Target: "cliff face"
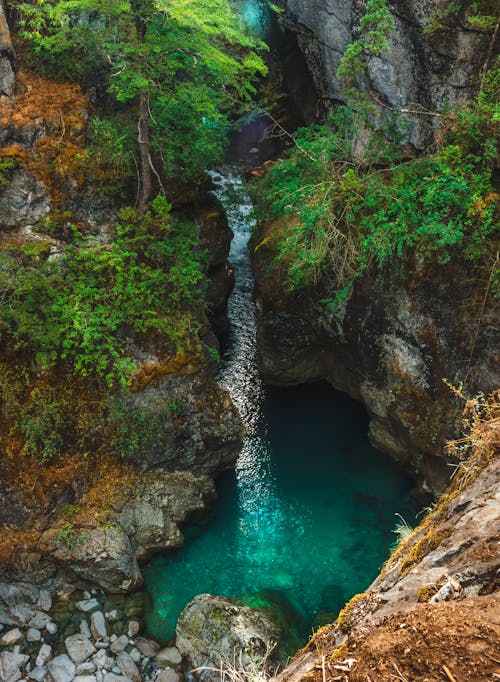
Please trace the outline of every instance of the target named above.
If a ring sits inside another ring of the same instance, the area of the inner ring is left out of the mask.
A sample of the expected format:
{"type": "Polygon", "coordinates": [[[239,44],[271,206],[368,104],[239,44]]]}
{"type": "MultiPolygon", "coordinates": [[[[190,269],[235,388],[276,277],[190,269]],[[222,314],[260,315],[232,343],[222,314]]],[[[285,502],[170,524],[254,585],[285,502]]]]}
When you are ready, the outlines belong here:
{"type": "MultiPolygon", "coordinates": [[[[160,333],[134,334],[127,330],[127,354],[136,366],[127,392],[115,396],[91,377],[78,379],[61,366],[33,370],[32,356],[19,351],[2,335],[0,346],[1,389],[0,394],[0,574],[6,580],[28,580],[49,585],[59,580],[96,584],[109,591],[129,591],[142,583],[138,563],[155,551],[179,546],[184,541],[178,525],[201,511],[214,496],[213,475],[233,464],[241,445],[242,425],[233,403],[212,377],[213,361],[198,347],[179,348],[160,333]],[[23,389],[25,405],[39,389],[46,397],[33,408],[34,423],[42,426],[44,405],[54,395],[62,415],[58,425],[67,431],[56,456],[48,463],[40,463],[39,452],[27,457],[16,424],[23,401],[16,403],[20,377],[30,377],[23,389]],[[114,428],[105,425],[116,404],[121,409],[125,440],[111,448],[114,428]],[[71,441],[78,424],[87,432],[89,448],[78,450],[71,441]],[[126,452],[141,431],[141,444],[126,452]]],[[[17,74],[17,91],[1,95],[0,145],[0,249],[7,254],[16,253],[22,262],[22,249],[35,249],[39,263],[56,262],[70,243],[73,224],[105,251],[112,243],[121,200],[102,188],[113,179],[88,166],[86,147],[90,102],[78,85],[55,82],[22,69],[17,74]]],[[[221,327],[231,283],[231,272],[227,260],[232,234],[219,206],[203,190],[204,196],[187,217],[198,226],[199,249],[207,249],[208,311],[217,327],[221,327]]],[[[217,345],[203,312],[198,309],[193,320],[201,324],[204,344],[208,347],[217,345]]]]}
{"type": "MultiPolygon", "coordinates": [[[[471,96],[479,73],[488,58],[491,35],[466,25],[460,12],[450,12],[450,0],[404,0],[388,4],[395,21],[395,29],[389,34],[389,49],[380,56],[373,56],[368,59],[367,82],[358,82],[358,87],[366,90],[367,86],[373,94],[373,103],[378,103],[379,112],[406,109],[428,112],[439,112],[443,106],[471,96]],[[446,30],[438,28],[444,23],[446,30]]],[[[316,87],[320,115],[324,114],[333,103],[346,101],[344,86],[336,77],[339,62],[347,47],[358,35],[359,22],[365,11],[365,0],[325,0],[321,2],[306,0],[282,0],[283,11],[282,20],[287,29],[295,33],[316,87]]],[[[439,117],[426,115],[408,115],[409,128],[404,139],[418,149],[427,148],[440,121],[439,117]]]]}

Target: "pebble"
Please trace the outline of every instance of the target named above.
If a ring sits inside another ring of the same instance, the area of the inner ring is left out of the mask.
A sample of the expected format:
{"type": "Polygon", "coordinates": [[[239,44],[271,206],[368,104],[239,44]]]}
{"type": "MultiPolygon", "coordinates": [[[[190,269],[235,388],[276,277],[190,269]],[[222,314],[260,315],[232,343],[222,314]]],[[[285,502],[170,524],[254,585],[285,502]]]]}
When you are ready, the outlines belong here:
{"type": "Polygon", "coordinates": [[[51,622],[51,619],[49,615],[41,611],[36,611],[32,618],[30,619],[28,624],[30,628],[35,628],[40,630],[46,628],[47,624],[51,622]]]}
{"type": "Polygon", "coordinates": [[[52,604],[52,598],[51,593],[47,590],[41,590],[39,595],[38,604],[39,608],[43,611],[47,612],[51,610],[52,604]]]}
{"type": "Polygon", "coordinates": [[[44,642],[40,648],[38,655],[35,662],[37,666],[44,666],[47,661],[49,661],[52,656],[52,647],[44,642]]]}
{"type": "Polygon", "coordinates": [[[112,623],[116,622],[121,619],[120,618],[120,614],[117,609],[113,609],[113,610],[106,612],[105,617],[108,622],[112,622],[112,623]]]}
{"type": "Polygon", "coordinates": [[[125,677],[121,675],[118,675],[112,672],[108,672],[104,677],[104,682],[132,682],[130,679],[125,677]]]}
{"type": "Polygon", "coordinates": [[[96,682],[96,678],[95,675],[78,675],[74,678],[74,682],[96,682]]]}
{"type": "Polygon", "coordinates": [[[47,673],[47,668],[43,666],[37,666],[28,674],[28,678],[36,681],[37,682],[43,682],[47,673]]]}
{"type": "Polygon", "coordinates": [[[90,640],[86,638],[81,634],[77,634],[69,636],[65,640],[66,649],[69,655],[75,663],[82,663],[90,657],[96,651],[90,640]]]}
{"type": "Polygon", "coordinates": [[[156,656],[156,661],[159,667],[163,668],[166,667],[175,667],[179,665],[182,661],[182,657],[179,651],[176,647],[166,647],[159,652],[156,656]]]}
{"type": "Polygon", "coordinates": [[[51,635],[57,634],[56,633],[58,629],[57,625],[53,622],[52,621],[48,623],[47,624],[45,630],[51,635]]]}
{"type": "Polygon", "coordinates": [[[0,646],[11,646],[17,643],[21,639],[23,635],[22,631],[19,628],[15,628],[3,634],[0,638],[0,646]]]}
{"type": "Polygon", "coordinates": [[[135,640],[135,644],[138,650],[146,657],[150,658],[156,655],[160,651],[160,647],[155,641],[142,637],[140,637],[135,640]]]}
{"type": "Polygon", "coordinates": [[[97,649],[106,649],[110,646],[109,643],[110,642],[99,641],[101,642],[96,642],[95,645],[97,649]]]}
{"type": "Polygon", "coordinates": [[[117,657],[116,661],[119,668],[122,673],[127,677],[133,680],[140,679],[140,674],[137,667],[135,662],[129,654],[125,652],[120,652],[117,657]]]}
{"type": "Polygon", "coordinates": [[[99,602],[94,598],[89,598],[75,603],[75,608],[83,612],[88,613],[98,608],[99,608],[99,602]]]}
{"type": "Polygon", "coordinates": [[[124,635],[122,635],[110,644],[110,650],[114,653],[118,653],[122,651],[127,647],[129,643],[129,639],[124,635]]]}
{"type": "Polygon", "coordinates": [[[140,630],[140,624],[139,622],[135,620],[131,620],[128,625],[127,634],[129,638],[131,638],[135,637],[139,634],[140,630]]]}
{"type": "Polygon", "coordinates": [[[27,641],[32,643],[41,641],[41,634],[39,630],[34,628],[30,628],[27,632],[27,641]]]}
{"type": "Polygon", "coordinates": [[[82,619],[80,622],[80,633],[85,637],[89,639],[91,638],[91,632],[89,627],[87,621],[82,619]]]}
{"type": "Polygon", "coordinates": [[[91,614],[91,619],[90,628],[93,635],[96,639],[102,639],[107,636],[107,632],[105,619],[104,614],[100,611],[96,611],[91,614]]]}
{"type": "Polygon", "coordinates": [[[156,671],[155,682],[180,682],[181,678],[180,674],[176,671],[171,668],[166,668],[168,669],[160,670],[156,671]]]}
{"type": "Polygon", "coordinates": [[[75,676],[76,670],[76,665],[67,654],[63,654],[56,657],[48,663],[49,672],[54,682],[72,682],[75,676]]]}
{"type": "Polygon", "coordinates": [[[76,671],[77,675],[93,674],[96,670],[96,666],[90,661],[86,661],[78,665],[76,671]]]}
{"type": "Polygon", "coordinates": [[[101,671],[97,671],[95,675],[96,679],[96,682],[103,682],[103,674],[101,671]]]}
{"type": "Polygon", "coordinates": [[[132,649],[129,653],[131,657],[136,663],[140,661],[141,659],[141,654],[137,648],[132,648],[132,649]]]}
{"type": "Polygon", "coordinates": [[[20,668],[29,660],[29,656],[7,651],[7,652],[0,652],[0,679],[6,681],[17,680],[20,676],[20,668]]]}

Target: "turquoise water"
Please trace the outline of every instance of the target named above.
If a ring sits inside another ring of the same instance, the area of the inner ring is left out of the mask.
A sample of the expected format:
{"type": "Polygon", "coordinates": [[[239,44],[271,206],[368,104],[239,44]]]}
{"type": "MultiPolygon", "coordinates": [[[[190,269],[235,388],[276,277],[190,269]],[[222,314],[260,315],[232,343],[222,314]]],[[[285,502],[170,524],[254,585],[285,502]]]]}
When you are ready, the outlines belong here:
{"type": "Polygon", "coordinates": [[[186,545],[171,555],[155,557],[143,570],[145,585],[153,600],[146,619],[150,635],[164,642],[173,637],[179,613],[197,594],[204,593],[239,597],[257,594],[273,602],[290,605],[302,636],[307,636],[314,622],[328,622],[352,595],[365,589],[377,574],[395,539],[396,512],[412,523],[416,510],[409,496],[411,481],[387,459],[371,447],[367,439],[368,421],[362,407],[323,384],[284,389],[264,389],[257,371],[255,340],[255,313],[252,298],[252,277],[246,244],[251,223],[251,205],[243,195],[234,203],[242,184],[233,173],[214,177],[235,235],[230,256],[236,272],[236,285],[229,302],[231,333],[218,382],[230,392],[249,432],[235,470],[222,475],[218,482],[219,498],[203,523],[185,529],[186,545]]]}

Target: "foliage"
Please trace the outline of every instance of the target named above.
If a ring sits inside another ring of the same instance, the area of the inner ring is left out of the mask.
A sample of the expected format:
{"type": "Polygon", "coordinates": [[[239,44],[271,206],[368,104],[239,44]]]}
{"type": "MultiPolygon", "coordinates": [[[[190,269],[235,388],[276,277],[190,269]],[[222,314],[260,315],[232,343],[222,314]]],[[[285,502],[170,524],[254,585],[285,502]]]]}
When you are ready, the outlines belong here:
{"type": "Polygon", "coordinates": [[[368,0],[365,12],[361,19],[359,27],[359,37],[349,44],[340,61],[336,76],[347,84],[347,88],[345,94],[352,103],[358,107],[362,105],[366,109],[371,109],[369,101],[362,97],[362,92],[356,86],[356,81],[365,76],[369,57],[378,55],[388,49],[388,36],[394,27],[394,20],[387,7],[387,0],[368,0]]]}
{"type": "Polygon", "coordinates": [[[0,193],[6,189],[9,186],[12,172],[16,167],[18,163],[17,159],[13,157],[5,156],[7,157],[0,157],[0,193]]]}
{"type": "Polygon", "coordinates": [[[283,225],[271,238],[277,255],[275,264],[280,264],[286,269],[286,286],[290,289],[313,285],[322,279],[331,286],[331,298],[326,301],[336,305],[348,295],[354,281],[370,266],[375,266],[379,273],[394,274],[402,270],[410,258],[420,258],[427,262],[446,263],[453,254],[460,254],[475,267],[480,268],[490,261],[498,222],[496,208],[498,197],[493,188],[492,175],[496,157],[498,69],[489,74],[483,91],[474,102],[462,106],[448,115],[436,153],[419,159],[402,162],[397,147],[391,147],[380,132],[372,130],[364,161],[355,160],[350,153],[351,141],[362,125],[367,132],[369,124],[360,116],[341,110],[326,125],[298,131],[296,146],[287,157],[279,161],[255,188],[259,223],[268,223],[281,217],[283,225]]]}
{"type": "Polygon", "coordinates": [[[125,199],[128,182],[136,175],[133,163],[134,125],[125,117],[116,115],[112,117],[92,117],[89,121],[87,143],[85,149],[87,171],[90,180],[99,182],[101,190],[110,194],[114,197],[120,195],[125,199]]]}
{"type": "MultiPolygon", "coordinates": [[[[75,243],[68,246],[60,261],[48,260],[41,262],[23,248],[2,253],[1,285],[7,303],[0,311],[0,339],[4,342],[12,339],[17,349],[28,349],[33,355],[35,364],[42,369],[63,362],[73,373],[83,375],[94,373],[103,378],[108,385],[126,385],[133,363],[126,351],[127,336],[132,333],[161,331],[178,347],[198,343],[198,332],[192,311],[203,302],[205,281],[202,269],[203,255],[198,251],[194,227],[187,223],[172,224],[168,204],[162,196],[155,200],[152,210],[142,217],[129,208],[122,212],[120,224],[116,228],[116,239],[107,246],[99,245],[75,231],[75,243]]],[[[47,415],[44,419],[56,419],[55,415],[47,415]]],[[[33,439],[38,428],[34,422],[33,439]]]]}
{"type": "Polygon", "coordinates": [[[141,96],[148,97],[153,148],[168,177],[174,177],[180,170],[187,179],[194,177],[221,157],[225,147],[230,118],[237,112],[238,103],[254,95],[254,79],[266,71],[265,65],[255,50],[264,46],[248,36],[238,23],[229,0],[139,0],[38,0],[20,3],[18,10],[21,14],[22,36],[28,43],[41,69],[78,80],[85,80],[90,72],[106,74],[107,89],[117,102],[135,105],[141,96]]]}
{"type": "Polygon", "coordinates": [[[447,5],[437,10],[429,16],[428,24],[424,29],[424,34],[430,35],[438,31],[444,31],[450,28],[451,23],[458,20],[466,26],[481,31],[491,31],[499,21],[498,9],[498,5],[495,0],[477,0],[470,2],[463,0],[454,0],[447,5]]]}

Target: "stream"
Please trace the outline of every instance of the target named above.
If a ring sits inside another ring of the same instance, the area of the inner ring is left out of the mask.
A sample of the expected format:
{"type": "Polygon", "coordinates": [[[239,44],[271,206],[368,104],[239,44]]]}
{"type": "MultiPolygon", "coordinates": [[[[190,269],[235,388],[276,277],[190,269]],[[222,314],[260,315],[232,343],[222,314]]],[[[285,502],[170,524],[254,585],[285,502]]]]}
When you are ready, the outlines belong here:
{"type": "Polygon", "coordinates": [[[252,224],[252,205],[242,190],[241,178],[231,169],[212,174],[217,196],[225,206],[234,235],[229,258],[235,269],[235,286],[228,303],[230,335],[218,381],[227,389],[240,412],[248,434],[234,471],[225,472],[218,480],[218,501],[202,522],[184,529],[187,544],[176,552],[154,558],[143,568],[145,587],[153,600],[146,617],[148,633],[162,643],[172,639],[180,612],[200,592],[239,597],[248,605],[269,606],[293,627],[294,647],[305,641],[312,627],[335,619],[336,613],[352,595],[365,589],[376,576],[395,539],[396,512],[412,524],[417,510],[410,497],[411,481],[385,456],[371,447],[367,438],[368,420],[362,407],[324,384],[272,390],[262,385],[256,363],[256,329],[251,265],[247,244],[252,224]]]}

